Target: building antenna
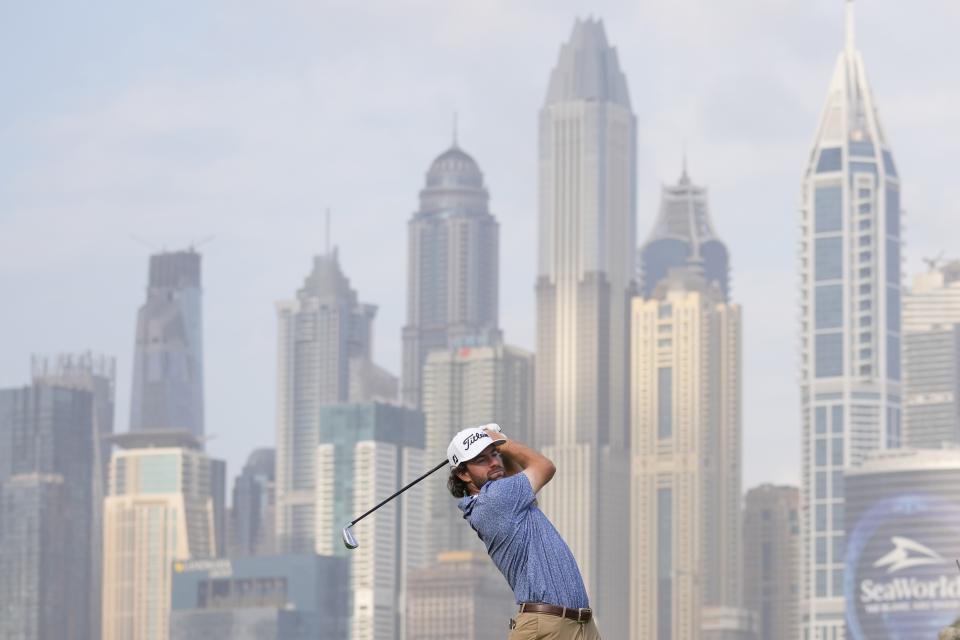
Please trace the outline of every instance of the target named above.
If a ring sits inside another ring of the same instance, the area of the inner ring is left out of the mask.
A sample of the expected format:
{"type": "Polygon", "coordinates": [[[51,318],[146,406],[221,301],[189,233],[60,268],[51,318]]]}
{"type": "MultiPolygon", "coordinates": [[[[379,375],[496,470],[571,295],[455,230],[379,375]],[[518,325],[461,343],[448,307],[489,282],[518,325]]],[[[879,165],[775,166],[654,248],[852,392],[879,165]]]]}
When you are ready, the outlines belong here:
{"type": "Polygon", "coordinates": [[[458,114],[456,110],[454,110],[453,115],[452,143],[452,148],[458,148],[458,114]]]}
{"type": "Polygon", "coordinates": [[[328,255],[330,254],[330,235],[331,215],[330,208],[327,206],[325,214],[325,254],[328,255]]]}
{"type": "Polygon", "coordinates": [[[854,13],[853,4],[853,0],[846,0],[845,35],[845,47],[848,52],[853,52],[855,47],[854,13]]]}

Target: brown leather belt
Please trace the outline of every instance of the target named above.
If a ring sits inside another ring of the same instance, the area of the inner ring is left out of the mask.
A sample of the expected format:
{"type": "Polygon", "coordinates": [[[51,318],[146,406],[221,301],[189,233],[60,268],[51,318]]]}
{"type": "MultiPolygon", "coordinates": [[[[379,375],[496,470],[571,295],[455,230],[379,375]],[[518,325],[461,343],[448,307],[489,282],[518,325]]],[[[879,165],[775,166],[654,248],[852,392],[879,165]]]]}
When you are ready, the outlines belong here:
{"type": "Polygon", "coordinates": [[[592,610],[589,608],[568,608],[542,603],[522,603],[520,606],[520,613],[541,613],[563,617],[577,622],[583,624],[589,622],[592,616],[592,610]]]}

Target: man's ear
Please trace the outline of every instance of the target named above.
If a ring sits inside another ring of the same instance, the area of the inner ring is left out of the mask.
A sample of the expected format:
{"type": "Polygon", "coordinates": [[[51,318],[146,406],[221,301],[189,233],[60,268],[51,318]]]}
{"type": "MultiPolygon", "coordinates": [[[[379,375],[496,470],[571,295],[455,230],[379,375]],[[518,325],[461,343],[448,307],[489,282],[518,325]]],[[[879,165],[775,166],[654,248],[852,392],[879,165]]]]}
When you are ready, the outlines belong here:
{"type": "Polygon", "coordinates": [[[457,477],[466,484],[470,484],[472,481],[470,474],[464,468],[464,470],[456,472],[457,477]]]}

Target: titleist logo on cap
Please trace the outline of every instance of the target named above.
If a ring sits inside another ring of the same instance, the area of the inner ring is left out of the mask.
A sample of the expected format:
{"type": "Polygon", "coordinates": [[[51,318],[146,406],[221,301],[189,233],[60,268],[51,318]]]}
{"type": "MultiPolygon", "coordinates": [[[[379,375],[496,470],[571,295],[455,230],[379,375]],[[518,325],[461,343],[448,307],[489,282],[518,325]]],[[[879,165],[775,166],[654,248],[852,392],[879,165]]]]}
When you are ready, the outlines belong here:
{"type": "Polygon", "coordinates": [[[484,438],[491,438],[488,434],[481,432],[477,432],[470,435],[462,441],[464,451],[469,450],[470,446],[477,441],[484,438]]]}

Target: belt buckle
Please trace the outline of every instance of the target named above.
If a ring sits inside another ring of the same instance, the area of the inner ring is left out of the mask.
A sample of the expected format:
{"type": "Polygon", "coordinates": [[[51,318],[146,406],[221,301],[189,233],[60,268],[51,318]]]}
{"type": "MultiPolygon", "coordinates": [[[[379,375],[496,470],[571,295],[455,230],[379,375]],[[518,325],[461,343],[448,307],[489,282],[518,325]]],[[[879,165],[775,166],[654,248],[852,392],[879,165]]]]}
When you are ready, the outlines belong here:
{"type": "Polygon", "coordinates": [[[580,624],[585,624],[589,619],[590,615],[593,611],[589,608],[579,608],[577,611],[577,619],[576,621],[580,624]]]}

